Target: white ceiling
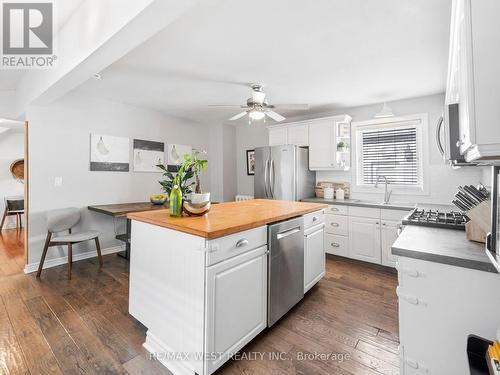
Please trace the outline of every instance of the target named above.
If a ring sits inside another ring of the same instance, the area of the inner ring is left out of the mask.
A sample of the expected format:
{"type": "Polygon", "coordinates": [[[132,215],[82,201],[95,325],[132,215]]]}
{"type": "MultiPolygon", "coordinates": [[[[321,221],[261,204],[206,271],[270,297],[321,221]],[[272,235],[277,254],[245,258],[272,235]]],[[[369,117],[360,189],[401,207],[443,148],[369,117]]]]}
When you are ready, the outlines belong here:
{"type": "MultiPolygon", "coordinates": [[[[56,33],[63,27],[75,11],[85,0],[52,0],[54,4],[55,26],[56,33]]],[[[24,74],[26,70],[6,70],[0,69],[0,91],[7,90],[15,90],[24,74]]]]}
{"type": "MultiPolygon", "coordinates": [[[[90,80],[78,89],[90,95],[156,109],[173,116],[190,119],[203,123],[220,123],[237,111],[209,108],[208,104],[243,104],[251,91],[244,85],[253,82],[264,82],[270,103],[310,103],[311,111],[324,112],[340,108],[438,93],[445,90],[451,0],[316,0],[312,1],[294,0],[211,0],[203,1],[190,12],[144,44],[102,72],[102,80],[90,80]]],[[[284,111],[285,116],[295,114],[284,111]]]]}

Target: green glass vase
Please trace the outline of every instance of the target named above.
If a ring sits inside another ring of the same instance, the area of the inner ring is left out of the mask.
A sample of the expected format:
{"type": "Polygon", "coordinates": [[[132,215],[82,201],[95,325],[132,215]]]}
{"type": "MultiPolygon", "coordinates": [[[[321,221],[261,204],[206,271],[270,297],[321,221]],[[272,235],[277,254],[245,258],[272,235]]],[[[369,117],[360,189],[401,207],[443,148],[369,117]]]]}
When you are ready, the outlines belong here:
{"type": "Polygon", "coordinates": [[[183,208],[182,207],[183,200],[182,197],[182,193],[178,185],[174,185],[173,189],[171,190],[170,197],[170,204],[169,208],[170,212],[170,216],[177,217],[181,217],[183,208]]]}

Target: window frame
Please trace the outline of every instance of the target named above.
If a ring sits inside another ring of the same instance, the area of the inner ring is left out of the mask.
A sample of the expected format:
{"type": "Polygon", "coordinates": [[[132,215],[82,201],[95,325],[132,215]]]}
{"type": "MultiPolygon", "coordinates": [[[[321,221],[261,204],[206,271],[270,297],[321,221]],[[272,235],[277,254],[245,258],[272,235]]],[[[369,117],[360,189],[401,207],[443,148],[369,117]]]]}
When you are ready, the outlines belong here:
{"type": "Polygon", "coordinates": [[[388,129],[402,127],[417,127],[417,156],[419,165],[418,169],[420,184],[412,186],[397,184],[390,184],[389,188],[393,190],[393,194],[402,194],[425,195],[429,194],[428,170],[429,162],[428,152],[424,151],[428,149],[428,114],[424,113],[411,115],[354,122],[351,124],[351,136],[352,154],[354,161],[352,164],[352,178],[351,185],[354,192],[370,193],[377,194],[383,193],[385,188],[384,183],[379,184],[376,189],[373,184],[367,184],[359,183],[362,179],[362,160],[361,149],[362,137],[357,136],[359,132],[363,130],[388,129]]]}

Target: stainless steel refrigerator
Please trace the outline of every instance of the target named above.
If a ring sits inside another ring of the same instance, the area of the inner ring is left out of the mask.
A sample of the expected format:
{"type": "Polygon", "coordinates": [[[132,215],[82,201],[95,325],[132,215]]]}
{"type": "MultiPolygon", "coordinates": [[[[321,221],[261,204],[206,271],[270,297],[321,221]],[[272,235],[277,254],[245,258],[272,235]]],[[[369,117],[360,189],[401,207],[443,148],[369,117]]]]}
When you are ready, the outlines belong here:
{"type": "Polygon", "coordinates": [[[309,153],[308,149],[292,145],[282,145],[280,146],[264,147],[256,148],[255,153],[255,165],[254,194],[256,198],[297,201],[314,196],[314,190],[316,173],[309,170],[309,153]]]}

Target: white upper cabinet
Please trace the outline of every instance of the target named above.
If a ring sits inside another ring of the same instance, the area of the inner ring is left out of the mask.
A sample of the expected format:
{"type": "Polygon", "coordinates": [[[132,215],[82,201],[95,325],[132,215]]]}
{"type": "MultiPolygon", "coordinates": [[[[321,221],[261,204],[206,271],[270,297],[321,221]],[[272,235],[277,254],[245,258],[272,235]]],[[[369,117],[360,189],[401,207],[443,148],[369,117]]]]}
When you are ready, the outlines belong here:
{"type": "Polygon", "coordinates": [[[268,128],[269,136],[269,146],[274,146],[278,145],[291,144],[303,147],[307,147],[309,145],[308,136],[308,123],[292,123],[290,124],[273,126],[268,128]]]}
{"type": "Polygon", "coordinates": [[[268,129],[269,133],[269,146],[273,146],[280,145],[288,144],[287,135],[287,129],[284,127],[271,127],[268,129]]]}
{"type": "Polygon", "coordinates": [[[311,170],[348,170],[350,167],[350,124],[351,118],[346,115],[315,120],[310,123],[309,128],[309,166],[311,170]]]}
{"type": "Polygon", "coordinates": [[[454,0],[453,5],[450,38],[450,47],[446,96],[446,104],[459,103],[459,137],[456,141],[467,161],[494,159],[500,161],[500,108],[498,104],[500,100],[500,76],[497,69],[500,64],[500,33],[500,25],[497,18],[500,13],[500,2],[496,0],[483,0],[479,1],[465,0],[454,0]]]}
{"type": "Polygon", "coordinates": [[[309,131],[308,133],[309,128],[308,124],[302,124],[298,125],[292,125],[287,128],[287,143],[303,147],[309,146],[309,131]]]}

